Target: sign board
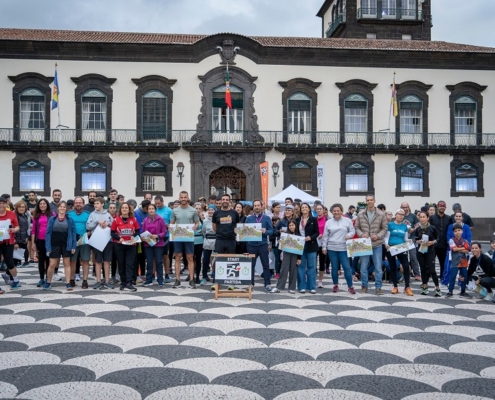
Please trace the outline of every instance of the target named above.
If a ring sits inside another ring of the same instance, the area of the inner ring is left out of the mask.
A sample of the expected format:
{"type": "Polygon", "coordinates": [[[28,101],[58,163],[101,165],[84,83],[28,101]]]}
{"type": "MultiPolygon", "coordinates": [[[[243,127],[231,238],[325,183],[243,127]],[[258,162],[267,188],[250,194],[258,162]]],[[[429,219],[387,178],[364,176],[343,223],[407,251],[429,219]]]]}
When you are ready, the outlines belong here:
{"type": "Polygon", "coordinates": [[[252,262],[250,257],[240,256],[227,256],[217,255],[215,258],[215,282],[219,284],[234,285],[251,285],[251,278],[252,262]]]}

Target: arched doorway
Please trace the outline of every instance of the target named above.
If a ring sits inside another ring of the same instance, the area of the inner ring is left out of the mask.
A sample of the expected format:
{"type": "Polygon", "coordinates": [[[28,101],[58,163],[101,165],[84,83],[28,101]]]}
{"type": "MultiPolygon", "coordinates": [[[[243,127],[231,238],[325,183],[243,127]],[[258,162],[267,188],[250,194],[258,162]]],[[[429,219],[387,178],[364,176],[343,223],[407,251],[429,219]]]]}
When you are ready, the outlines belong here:
{"type": "Polygon", "coordinates": [[[214,194],[220,196],[226,193],[231,195],[233,201],[246,200],[246,174],[242,171],[234,167],[221,167],[211,172],[209,180],[210,194],[214,194]]]}

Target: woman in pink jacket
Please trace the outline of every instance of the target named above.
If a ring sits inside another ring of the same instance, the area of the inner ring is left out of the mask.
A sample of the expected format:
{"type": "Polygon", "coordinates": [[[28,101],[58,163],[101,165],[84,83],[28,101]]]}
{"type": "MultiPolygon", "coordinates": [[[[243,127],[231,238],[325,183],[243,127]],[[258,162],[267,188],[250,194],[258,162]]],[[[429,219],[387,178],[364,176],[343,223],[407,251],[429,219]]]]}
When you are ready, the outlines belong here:
{"type": "Polygon", "coordinates": [[[46,232],[48,224],[48,220],[55,215],[51,210],[47,199],[41,198],[36,205],[33,216],[33,224],[31,232],[31,245],[33,254],[38,253],[38,267],[40,280],[36,287],[43,287],[45,283],[45,275],[49,265],[49,258],[47,257],[45,243],[46,232]]]}
{"type": "Polygon", "coordinates": [[[150,204],[148,207],[148,216],[144,219],[141,230],[141,236],[147,232],[150,234],[149,239],[151,240],[143,240],[143,246],[147,262],[146,275],[146,280],[143,286],[148,286],[152,285],[153,271],[153,262],[154,260],[156,268],[158,285],[161,289],[164,285],[163,264],[163,255],[168,253],[168,241],[166,238],[167,230],[165,222],[163,218],[156,214],[156,209],[154,204],[150,204]]]}

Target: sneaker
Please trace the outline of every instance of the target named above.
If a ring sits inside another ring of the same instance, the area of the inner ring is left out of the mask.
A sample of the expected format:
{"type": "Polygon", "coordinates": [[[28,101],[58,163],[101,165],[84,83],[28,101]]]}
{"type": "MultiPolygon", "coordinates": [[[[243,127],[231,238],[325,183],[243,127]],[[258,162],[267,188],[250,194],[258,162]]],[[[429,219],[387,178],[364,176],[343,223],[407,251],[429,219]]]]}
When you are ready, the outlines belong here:
{"type": "Polygon", "coordinates": [[[18,290],[20,286],[20,282],[17,280],[18,281],[13,281],[11,285],[11,290],[18,290]]]}
{"type": "Polygon", "coordinates": [[[452,292],[448,292],[445,296],[447,298],[449,298],[453,296],[453,293],[452,292]]]}
{"type": "Polygon", "coordinates": [[[60,281],[63,279],[56,273],[55,273],[52,278],[53,281],[60,281]]]}
{"type": "Polygon", "coordinates": [[[355,294],[356,294],[354,287],[350,287],[349,289],[348,287],[348,291],[349,293],[354,295],[355,294]]]}
{"type": "Polygon", "coordinates": [[[111,282],[115,285],[120,283],[120,280],[115,277],[112,277],[111,280],[111,282]]]}
{"type": "Polygon", "coordinates": [[[317,280],[316,282],[317,284],[317,288],[323,288],[323,284],[322,281],[317,280]]]}
{"type": "Polygon", "coordinates": [[[196,284],[200,284],[200,282],[201,282],[199,278],[196,278],[195,281],[196,284]]]}
{"type": "Polygon", "coordinates": [[[414,278],[414,280],[419,281],[421,281],[421,279],[420,275],[415,275],[414,278]]]}
{"type": "Polygon", "coordinates": [[[272,289],[271,286],[267,285],[266,287],[265,285],[265,291],[269,293],[273,290],[272,289]]]}
{"type": "Polygon", "coordinates": [[[93,289],[96,290],[100,289],[102,285],[100,282],[96,282],[93,286],[93,289]]]}
{"type": "Polygon", "coordinates": [[[333,293],[337,293],[339,290],[339,285],[334,285],[333,288],[333,293]]]}
{"type": "Polygon", "coordinates": [[[212,290],[212,291],[216,289],[217,285],[215,282],[211,287],[210,290],[212,290]]]}
{"type": "Polygon", "coordinates": [[[75,281],[80,281],[80,275],[79,274],[75,274],[75,281]]]}
{"type": "Polygon", "coordinates": [[[207,282],[205,278],[204,278],[200,281],[199,285],[200,283],[200,286],[204,286],[206,283],[207,282]]]}
{"type": "Polygon", "coordinates": [[[375,291],[375,294],[378,295],[383,295],[384,293],[382,289],[381,288],[377,288],[375,291]]]}
{"type": "Polygon", "coordinates": [[[299,293],[304,294],[307,292],[305,291],[307,290],[303,289],[299,291],[299,293]]]}
{"type": "Polygon", "coordinates": [[[278,288],[275,287],[271,289],[270,293],[280,293],[280,289],[279,291],[278,288]]]}
{"type": "Polygon", "coordinates": [[[170,277],[166,277],[164,281],[166,282],[164,283],[170,283],[172,281],[170,277]]]}
{"type": "Polygon", "coordinates": [[[11,281],[10,276],[8,274],[5,273],[1,274],[1,275],[4,280],[6,285],[10,285],[11,281]]]}
{"type": "Polygon", "coordinates": [[[440,289],[439,289],[435,291],[435,297],[442,297],[442,293],[440,289]]]}
{"type": "Polygon", "coordinates": [[[51,289],[51,283],[46,282],[43,287],[43,290],[47,291],[51,289]]]}
{"type": "Polygon", "coordinates": [[[37,285],[38,288],[43,287],[45,283],[45,280],[44,279],[40,279],[37,285]]]}
{"type": "Polygon", "coordinates": [[[138,290],[131,284],[129,284],[125,286],[124,289],[126,291],[130,291],[135,292],[138,290]]]}
{"type": "Polygon", "coordinates": [[[104,285],[105,288],[110,289],[114,289],[114,285],[109,282],[105,282],[104,285]]]}
{"type": "Polygon", "coordinates": [[[360,291],[362,293],[368,293],[368,287],[363,286],[360,291]]]}
{"type": "Polygon", "coordinates": [[[73,288],[77,286],[75,282],[75,280],[70,280],[69,284],[70,282],[70,284],[73,288]]]}
{"type": "Polygon", "coordinates": [[[229,285],[227,289],[233,291],[231,290],[235,290],[235,287],[231,285],[230,286],[229,285]]]}
{"type": "Polygon", "coordinates": [[[472,296],[466,292],[462,292],[458,295],[461,297],[466,298],[472,298],[472,296]]]}
{"type": "Polygon", "coordinates": [[[408,296],[414,296],[414,295],[410,287],[406,287],[408,288],[405,288],[404,293],[408,296]]]}
{"type": "Polygon", "coordinates": [[[189,288],[194,289],[196,289],[196,285],[194,280],[195,279],[189,281],[189,288]]]}
{"type": "Polygon", "coordinates": [[[179,288],[181,285],[181,281],[178,279],[176,279],[174,285],[171,287],[175,289],[175,288],[179,288]]]}
{"type": "Polygon", "coordinates": [[[328,268],[327,267],[325,272],[326,274],[330,274],[330,269],[328,268]]]}
{"type": "Polygon", "coordinates": [[[82,285],[82,289],[88,289],[89,287],[87,280],[83,280],[82,285]]]}
{"type": "Polygon", "coordinates": [[[288,293],[293,294],[296,292],[293,290],[289,290],[288,293]]]}
{"type": "Polygon", "coordinates": [[[159,285],[158,286],[159,288],[163,288],[164,287],[164,283],[162,282],[157,284],[159,285]]]}
{"type": "Polygon", "coordinates": [[[493,294],[491,293],[486,293],[488,294],[484,297],[482,299],[486,301],[492,301],[493,297],[493,294]]]}
{"type": "Polygon", "coordinates": [[[28,262],[24,262],[22,265],[23,268],[25,268],[29,267],[30,263],[28,262]]]}
{"type": "Polygon", "coordinates": [[[67,291],[71,291],[73,290],[73,286],[69,283],[66,284],[66,289],[67,291]]]}
{"type": "Polygon", "coordinates": [[[398,287],[394,287],[391,292],[391,294],[395,294],[394,295],[399,293],[399,291],[398,287]]]}
{"type": "Polygon", "coordinates": [[[137,276],[135,283],[136,284],[142,284],[144,282],[140,276],[137,276]]]}
{"type": "Polygon", "coordinates": [[[153,282],[151,281],[145,281],[143,285],[143,286],[147,287],[148,286],[152,286],[153,282]]]}
{"type": "Polygon", "coordinates": [[[427,287],[423,287],[421,293],[421,295],[428,295],[429,293],[429,291],[427,287]]]}
{"type": "Polygon", "coordinates": [[[122,291],[125,289],[125,284],[121,283],[120,286],[119,290],[122,291]]]}
{"type": "Polygon", "coordinates": [[[316,289],[315,291],[314,289],[309,292],[312,294],[316,294],[316,289]]]}

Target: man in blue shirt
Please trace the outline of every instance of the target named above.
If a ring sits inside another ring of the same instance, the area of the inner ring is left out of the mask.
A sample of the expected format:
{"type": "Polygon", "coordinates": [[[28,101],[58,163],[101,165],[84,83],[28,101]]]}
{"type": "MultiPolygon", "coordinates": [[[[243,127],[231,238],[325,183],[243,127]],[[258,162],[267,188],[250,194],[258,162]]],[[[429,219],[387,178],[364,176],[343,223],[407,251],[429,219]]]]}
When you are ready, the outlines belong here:
{"type": "Polygon", "coordinates": [[[262,236],[262,240],[260,241],[247,242],[247,252],[254,255],[252,262],[252,284],[254,287],[254,277],[256,261],[259,256],[263,269],[263,274],[265,290],[269,293],[271,291],[270,280],[271,274],[269,264],[268,237],[273,234],[273,225],[270,217],[262,213],[262,204],[261,200],[257,199],[253,201],[253,214],[247,217],[245,223],[261,223],[262,236]]]}
{"type": "MultiPolygon", "coordinates": [[[[164,198],[160,195],[156,195],[154,201],[156,209],[156,214],[163,218],[168,228],[170,222],[172,215],[172,209],[164,204],[164,198]]],[[[169,283],[171,280],[169,276],[170,270],[170,259],[167,252],[163,257],[163,264],[165,267],[165,283],[169,283]]],[[[168,229],[167,228],[166,241],[167,241],[169,237],[168,229]]]]}
{"type": "MultiPolygon", "coordinates": [[[[87,244],[76,246],[76,251],[71,256],[70,262],[71,270],[70,283],[73,288],[75,285],[75,272],[77,259],[80,258],[83,271],[83,278],[82,289],[88,289],[88,282],[87,282],[89,271],[89,261],[91,257],[91,247],[87,244]]],[[[74,222],[76,231],[76,240],[79,240],[86,232],[86,223],[90,215],[90,213],[84,209],[84,200],[81,196],[74,199],[74,209],[67,214],[74,222]]]]}

